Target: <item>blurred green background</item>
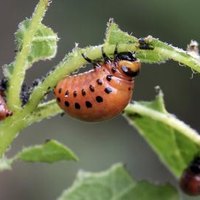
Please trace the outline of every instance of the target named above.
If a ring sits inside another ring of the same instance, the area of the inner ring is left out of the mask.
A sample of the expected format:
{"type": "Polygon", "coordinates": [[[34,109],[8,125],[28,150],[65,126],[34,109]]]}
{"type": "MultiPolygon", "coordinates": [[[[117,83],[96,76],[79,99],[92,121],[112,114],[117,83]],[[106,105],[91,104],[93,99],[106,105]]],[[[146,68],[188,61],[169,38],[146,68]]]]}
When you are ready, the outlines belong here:
{"type": "MultiPolygon", "coordinates": [[[[78,169],[83,169],[91,171],[100,171],[110,167],[113,163],[120,162],[125,163],[128,169],[133,176],[138,179],[147,179],[159,183],[170,182],[176,186],[177,182],[142,138],[138,135],[137,131],[128,125],[124,118],[120,116],[112,120],[100,123],[86,123],[78,121],[67,116],[62,117],[58,116],[34,125],[26,129],[15,141],[8,155],[12,155],[23,147],[32,144],[43,143],[46,138],[54,138],[62,142],[71,148],[78,154],[80,161],[76,163],[70,162],[62,162],[50,165],[46,164],[28,164],[19,162],[15,164],[12,171],[7,171],[0,174],[0,200],[55,200],[66,187],[70,186],[76,175],[78,169]]],[[[123,0],[125,1],[113,0],[109,1],[101,0],[92,1],[88,0],[83,1],[79,0],[70,1],[64,0],[53,0],[44,20],[45,24],[51,27],[57,32],[60,39],[58,53],[55,59],[51,61],[41,62],[37,63],[27,74],[27,82],[31,83],[36,77],[40,77],[60,61],[68,51],[74,47],[75,42],[79,43],[80,48],[89,45],[102,44],[107,21],[111,16],[121,28],[137,37],[143,37],[148,35],[152,35],[181,48],[185,48],[192,38],[200,42],[200,27],[199,22],[200,14],[199,10],[200,6],[200,1],[190,0],[170,0],[166,1],[154,0],[149,1],[139,0],[123,0]]],[[[200,99],[199,80],[199,75],[194,74],[192,71],[181,66],[177,63],[170,61],[163,64],[157,64],[151,65],[143,64],[141,75],[137,77],[134,95],[134,100],[150,100],[154,98],[155,93],[154,86],[159,85],[163,90],[168,111],[175,114],[178,117],[189,124],[194,128],[200,131],[200,126],[199,122],[200,114],[200,108],[198,105],[200,99]]],[[[28,0],[0,0],[0,23],[1,27],[0,34],[0,66],[13,61],[15,54],[14,32],[16,31],[18,23],[31,15],[38,0],[26,1],[28,0]]],[[[184,200],[192,198],[183,196],[184,200]]]]}

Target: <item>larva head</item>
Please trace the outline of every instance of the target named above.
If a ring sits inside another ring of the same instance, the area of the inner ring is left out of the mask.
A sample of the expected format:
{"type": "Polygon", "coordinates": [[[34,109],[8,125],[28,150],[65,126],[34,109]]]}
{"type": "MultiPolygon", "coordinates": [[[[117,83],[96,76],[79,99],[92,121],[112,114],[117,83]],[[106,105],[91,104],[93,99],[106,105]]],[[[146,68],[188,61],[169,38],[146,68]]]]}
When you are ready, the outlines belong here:
{"type": "Polygon", "coordinates": [[[119,71],[123,74],[129,77],[134,77],[139,74],[140,68],[141,70],[141,65],[140,61],[136,58],[133,56],[135,55],[130,52],[125,52],[121,53],[118,53],[116,57],[116,59],[119,71]]]}

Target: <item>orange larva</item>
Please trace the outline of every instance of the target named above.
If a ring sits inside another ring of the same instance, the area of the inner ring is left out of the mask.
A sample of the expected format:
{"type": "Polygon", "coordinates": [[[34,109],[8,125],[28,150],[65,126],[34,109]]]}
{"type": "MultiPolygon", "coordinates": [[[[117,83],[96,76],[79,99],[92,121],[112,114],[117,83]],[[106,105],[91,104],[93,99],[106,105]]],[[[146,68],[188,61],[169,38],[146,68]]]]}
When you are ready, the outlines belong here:
{"type": "MultiPolygon", "coordinates": [[[[103,61],[95,63],[94,69],[83,73],[66,77],[58,83],[54,90],[55,95],[59,106],[66,112],[71,116],[85,121],[100,121],[112,118],[116,116],[122,112],[131,99],[134,85],[134,78],[139,72],[141,65],[140,61],[136,58],[133,53],[129,52],[118,53],[115,51],[114,59],[109,59],[103,52],[103,61]]],[[[84,58],[89,62],[93,62],[88,58],[83,55],[84,58]]]]}
{"type": "Polygon", "coordinates": [[[7,81],[8,83],[7,79],[3,78],[4,79],[0,80],[0,121],[3,120],[9,116],[13,115],[12,114],[12,113],[8,108],[6,103],[4,99],[5,95],[5,91],[7,88],[7,81]]]}
{"type": "Polygon", "coordinates": [[[1,80],[0,81],[0,121],[6,119],[4,118],[8,117],[12,115],[12,112],[9,110],[4,98],[5,96],[5,91],[7,88],[7,84],[8,80],[4,78],[1,80]]]}
{"type": "Polygon", "coordinates": [[[12,113],[8,108],[3,97],[0,95],[0,121],[3,120],[9,116],[13,115],[12,114],[12,113]]]}
{"type": "Polygon", "coordinates": [[[181,177],[180,182],[180,186],[183,191],[184,192],[189,195],[194,196],[200,195],[200,157],[195,157],[195,158],[190,164],[184,171],[181,177]]]}

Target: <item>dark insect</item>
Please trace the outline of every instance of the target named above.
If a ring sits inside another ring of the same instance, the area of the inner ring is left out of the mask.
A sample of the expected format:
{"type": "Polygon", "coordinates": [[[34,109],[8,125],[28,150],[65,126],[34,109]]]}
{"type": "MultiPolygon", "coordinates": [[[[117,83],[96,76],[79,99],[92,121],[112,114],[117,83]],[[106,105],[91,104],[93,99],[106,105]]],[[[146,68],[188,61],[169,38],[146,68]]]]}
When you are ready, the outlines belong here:
{"type": "Polygon", "coordinates": [[[187,194],[193,196],[195,196],[200,195],[200,157],[195,157],[195,158],[190,164],[184,171],[182,176],[181,177],[180,182],[180,186],[183,191],[187,194]]]}
{"type": "Polygon", "coordinates": [[[102,51],[103,61],[98,62],[94,62],[83,54],[83,58],[94,65],[94,69],[83,73],[66,77],[58,83],[54,90],[55,96],[60,107],[66,112],[73,117],[86,121],[100,121],[112,118],[121,113],[131,99],[133,91],[134,83],[134,77],[139,73],[141,66],[140,61],[135,57],[134,53],[128,52],[119,53],[115,50],[113,59],[108,58],[106,54],[102,51]]]}
{"type": "Polygon", "coordinates": [[[141,38],[138,40],[139,44],[139,48],[143,50],[153,50],[154,48],[148,44],[145,40],[145,38],[141,38]]]}

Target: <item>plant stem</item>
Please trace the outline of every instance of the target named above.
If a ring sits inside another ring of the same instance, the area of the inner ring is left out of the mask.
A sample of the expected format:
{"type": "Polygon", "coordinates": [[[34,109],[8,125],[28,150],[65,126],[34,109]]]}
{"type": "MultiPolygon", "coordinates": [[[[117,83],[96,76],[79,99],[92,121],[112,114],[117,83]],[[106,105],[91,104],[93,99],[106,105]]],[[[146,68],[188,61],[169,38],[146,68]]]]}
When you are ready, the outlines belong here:
{"type": "Polygon", "coordinates": [[[38,107],[27,119],[27,123],[30,125],[36,122],[39,122],[46,118],[54,117],[55,116],[59,114],[63,113],[63,110],[61,110],[56,101],[57,100],[51,100],[49,101],[38,106],[38,107]]]}
{"type": "Polygon", "coordinates": [[[200,73],[200,60],[197,59],[191,56],[184,51],[179,49],[175,47],[169,46],[172,48],[157,48],[156,52],[161,53],[163,54],[170,59],[171,59],[185,65],[186,66],[190,67],[192,70],[200,73]]]}
{"type": "Polygon", "coordinates": [[[10,117],[5,120],[4,121],[4,122],[0,124],[0,157],[2,157],[5,152],[14,139],[15,139],[20,131],[24,129],[27,125],[26,118],[27,120],[28,113],[23,112],[23,109],[21,112],[17,112],[17,113],[10,117]]]}
{"type": "Polygon", "coordinates": [[[51,100],[51,101],[42,104],[31,114],[26,110],[22,109],[22,111],[18,112],[17,112],[11,117],[7,118],[4,122],[5,123],[0,124],[0,156],[1,158],[8,147],[17,136],[20,132],[22,130],[33,123],[41,121],[42,119],[52,117],[58,114],[63,112],[58,106],[55,100],[51,100]]]}
{"type": "MultiPolygon", "coordinates": [[[[191,68],[192,70],[200,73],[200,59],[198,59],[190,55],[185,51],[161,41],[155,38],[150,37],[150,42],[153,46],[154,48],[152,51],[156,54],[162,58],[160,62],[171,59],[191,68]]],[[[142,51],[143,54],[148,54],[150,52],[147,52],[145,53],[145,50],[142,51]]],[[[142,59],[141,60],[142,62],[142,59]]]]}
{"type": "Polygon", "coordinates": [[[7,100],[9,108],[13,111],[17,111],[17,110],[21,109],[21,102],[20,97],[21,87],[23,83],[25,75],[27,62],[27,59],[31,49],[31,44],[34,36],[42,20],[47,9],[48,4],[48,0],[40,0],[37,6],[30,22],[30,25],[27,30],[24,36],[21,50],[17,53],[16,58],[13,69],[12,75],[9,80],[9,85],[7,97],[7,100]]]}

